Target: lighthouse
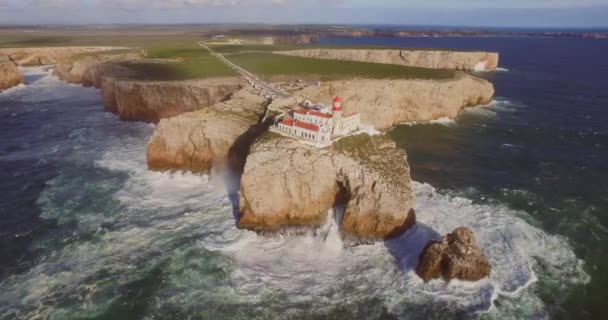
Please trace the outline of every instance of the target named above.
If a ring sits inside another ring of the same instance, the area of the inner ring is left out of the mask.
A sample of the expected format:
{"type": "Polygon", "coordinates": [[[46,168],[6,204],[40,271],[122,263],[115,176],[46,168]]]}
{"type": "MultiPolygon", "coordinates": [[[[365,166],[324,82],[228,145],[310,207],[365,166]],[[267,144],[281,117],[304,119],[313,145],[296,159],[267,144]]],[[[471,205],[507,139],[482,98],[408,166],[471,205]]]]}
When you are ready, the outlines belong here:
{"type": "Polygon", "coordinates": [[[340,97],[335,97],[334,101],[333,99],[332,118],[334,123],[333,132],[334,135],[341,135],[342,133],[342,101],[340,97]]]}

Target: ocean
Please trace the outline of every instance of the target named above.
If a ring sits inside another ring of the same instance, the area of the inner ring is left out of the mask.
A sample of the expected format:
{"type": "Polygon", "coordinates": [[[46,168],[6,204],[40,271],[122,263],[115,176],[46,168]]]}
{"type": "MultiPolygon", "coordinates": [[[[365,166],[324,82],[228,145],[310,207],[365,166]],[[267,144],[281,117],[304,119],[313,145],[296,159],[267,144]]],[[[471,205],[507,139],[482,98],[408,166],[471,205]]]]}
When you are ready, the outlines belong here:
{"type": "Polygon", "coordinates": [[[446,119],[429,124],[402,124],[389,133],[407,152],[413,175],[418,225],[396,240],[347,248],[342,244],[336,224],[331,218],[318,234],[270,239],[236,228],[229,196],[231,188],[221,174],[157,173],[146,170],[145,148],[155,126],[136,122],[122,122],[114,115],[104,112],[99,90],[62,83],[43,68],[24,68],[28,84],[0,93],[0,192],[0,320],[11,319],[340,319],[560,318],[601,319],[607,282],[608,198],[608,108],[608,64],[602,55],[608,48],[607,40],[534,38],[323,38],[325,44],[369,44],[411,47],[492,50],[501,52],[501,71],[476,74],[495,83],[496,97],[488,107],[469,109],[452,121],[446,119]],[[424,284],[412,270],[423,243],[463,225],[472,229],[493,266],[492,277],[477,283],[432,281],[424,284]]]}

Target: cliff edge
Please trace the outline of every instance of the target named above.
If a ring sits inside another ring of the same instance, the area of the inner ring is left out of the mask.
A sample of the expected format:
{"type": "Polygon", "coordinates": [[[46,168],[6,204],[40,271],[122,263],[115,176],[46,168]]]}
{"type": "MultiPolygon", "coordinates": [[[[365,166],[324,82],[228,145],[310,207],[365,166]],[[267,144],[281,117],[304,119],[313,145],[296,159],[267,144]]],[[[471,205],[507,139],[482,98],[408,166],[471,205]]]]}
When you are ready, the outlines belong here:
{"type": "Polygon", "coordinates": [[[109,47],[39,47],[35,48],[8,48],[0,49],[0,55],[8,55],[13,62],[20,66],[47,65],[56,64],[75,55],[89,53],[114,50],[119,48],[109,47]]]}
{"type": "Polygon", "coordinates": [[[101,53],[93,55],[82,55],[75,59],[67,59],[56,65],[54,73],[62,80],[72,83],[99,88],[103,97],[105,111],[117,113],[122,120],[158,123],[161,119],[175,116],[188,112],[199,110],[230,99],[231,95],[243,87],[243,82],[237,77],[212,78],[196,80],[168,81],[156,81],[140,80],[141,76],[131,67],[139,63],[168,63],[165,61],[147,60],[140,57],[138,53],[101,53]]]}
{"type": "Polygon", "coordinates": [[[426,122],[444,117],[455,118],[462,109],[471,106],[484,105],[490,103],[495,91],[493,85],[488,81],[459,72],[453,79],[437,80],[396,79],[392,80],[378,79],[359,79],[325,82],[318,86],[309,86],[298,92],[298,95],[312,101],[330,101],[338,94],[341,98],[347,111],[360,113],[363,124],[373,125],[378,129],[388,129],[399,123],[406,122],[426,122]]]}
{"type": "Polygon", "coordinates": [[[495,70],[498,66],[499,58],[499,54],[494,52],[434,50],[406,50],[384,49],[344,49],[322,48],[313,48],[309,49],[281,51],[274,52],[278,54],[311,58],[365,62],[401,65],[406,66],[437,69],[448,69],[466,71],[476,71],[495,70]]]}

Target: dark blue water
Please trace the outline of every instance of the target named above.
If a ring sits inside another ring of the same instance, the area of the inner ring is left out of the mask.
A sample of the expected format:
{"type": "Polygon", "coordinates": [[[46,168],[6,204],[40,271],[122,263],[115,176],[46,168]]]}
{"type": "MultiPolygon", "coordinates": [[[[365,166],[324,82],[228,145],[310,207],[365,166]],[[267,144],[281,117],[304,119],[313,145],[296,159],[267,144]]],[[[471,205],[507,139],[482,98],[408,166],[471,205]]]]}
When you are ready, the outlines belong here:
{"type": "Polygon", "coordinates": [[[466,39],[324,38],[330,44],[366,44],[492,50],[501,52],[501,66],[510,71],[478,74],[494,83],[498,95],[490,107],[465,112],[453,123],[400,126],[390,133],[407,152],[412,168],[420,226],[393,241],[344,249],[335,225],[328,221],[322,237],[308,236],[269,240],[235,228],[231,204],[220,179],[183,173],[154,173],[146,170],[145,147],[154,127],[145,124],[120,122],[116,116],[104,112],[99,91],[63,83],[39,69],[26,70],[27,86],[0,93],[0,192],[0,319],[238,319],[327,319],[566,318],[601,319],[608,271],[606,255],[608,200],[608,134],[605,122],[608,118],[608,83],[602,78],[608,67],[602,55],[608,48],[608,41],[573,39],[466,39]],[[474,284],[433,282],[425,284],[411,271],[420,248],[433,233],[445,234],[461,224],[472,228],[494,268],[491,279],[474,284]]]}
{"type": "Polygon", "coordinates": [[[462,190],[478,202],[506,202],[510,208],[527,211],[536,224],[548,233],[565,236],[575,249],[576,254],[586,262],[585,269],[592,278],[590,283],[565,292],[547,290],[540,285],[535,289],[542,292],[544,301],[552,306],[552,315],[564,318],[600,318],[604,312],[603,302],[608,284],[608,188],[608,62],[604,57],[608,49],[608,40],[537,38],[407,38],[401,39],[376,37],[355,39],[345,38],[323,38],[323,43],[345,45],[349,44],[493,51],[500,52],[500,66],[510,71],[476,74],[493,82],[502,106],[486,117],[465,113],[453,125],[401,126],[393,131],[393,135],[408,152],[413,178],[443,189],[462,190]]]}

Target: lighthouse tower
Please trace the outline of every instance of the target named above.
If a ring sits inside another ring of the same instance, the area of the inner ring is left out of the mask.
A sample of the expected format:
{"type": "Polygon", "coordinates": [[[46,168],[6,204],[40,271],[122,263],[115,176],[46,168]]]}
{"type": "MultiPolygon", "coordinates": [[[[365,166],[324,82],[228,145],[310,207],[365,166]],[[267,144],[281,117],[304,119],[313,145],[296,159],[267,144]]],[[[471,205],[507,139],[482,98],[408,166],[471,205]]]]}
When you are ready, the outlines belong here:
{"type": "Polygon", "coordinates": [[[332,116],[334,124],[333,133],[335,135],[341,135],[342,133],[342,101],[340,97],[336,97],[333,101],[332,116]]]}

